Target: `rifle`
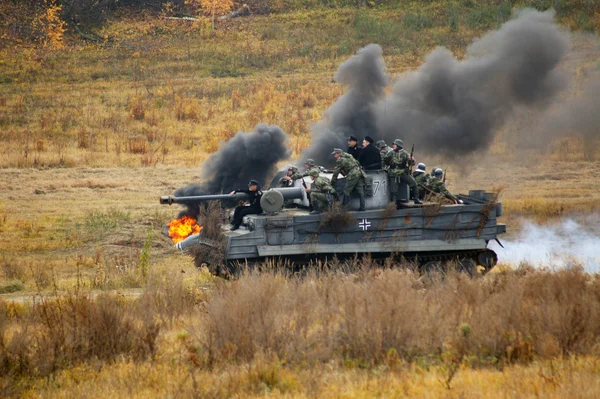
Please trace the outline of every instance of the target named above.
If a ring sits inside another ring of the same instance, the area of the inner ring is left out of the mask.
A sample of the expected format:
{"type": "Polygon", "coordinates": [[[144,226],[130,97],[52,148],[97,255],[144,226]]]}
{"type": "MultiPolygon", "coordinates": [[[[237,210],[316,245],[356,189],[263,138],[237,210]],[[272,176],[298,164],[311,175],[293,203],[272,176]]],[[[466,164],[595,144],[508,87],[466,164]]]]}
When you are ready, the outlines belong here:
{"type": "Polygon", "coordinates": [[[414,164],[414,160],[413,157],[414,153],[414,149],[415,147],[413,143],[412,147],[409,160],[409,164],[408,175],[412,175],[412,168],[414,164]]]}
{"type": "Polygon", "coordinates": [[[447,169],[444,170],[443,182],[445,185],[446,179],[446,175],[447,169]]]}
{"type": "Polygon", "coordinates": [[[440,195],[445,197],[450,200],[455,204],[456,204],[460,203],[455,198],[450,195],[443,193],[438,193],[419,183],[418,182],[417,186],[422,188],[430,194],[438,196],[440,195]]]}
{"type": "MultiPolygon", "coordinates": [[[[313,208],[309,193],[306,193],[306,195],[309,205],[309,210],[313,210],[315,208],[313,208]]],[[[300,179],[305,190],[309,189],[308,188],[305,181],[304,180],[303,176],[302,178],[300,178],[300,179]]]]}

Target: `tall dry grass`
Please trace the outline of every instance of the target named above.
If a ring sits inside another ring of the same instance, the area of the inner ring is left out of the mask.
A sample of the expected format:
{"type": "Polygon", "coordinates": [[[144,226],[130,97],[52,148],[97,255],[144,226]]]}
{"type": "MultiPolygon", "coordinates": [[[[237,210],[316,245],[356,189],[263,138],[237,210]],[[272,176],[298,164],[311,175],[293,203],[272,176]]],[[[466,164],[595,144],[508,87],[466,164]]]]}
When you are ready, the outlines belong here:
{"type": "Polygon", "coordinates": [[[515,362],[529,362],[534,359],[579,354],[597,354],[600,347],[600,280],[577,269],[556,272],[492,273],[483,279],[473,280],[463,275],[450,273],[444,279],[424,280],[409,271],[387,270],[349,275],[307,276],[288,279],[270,274],[250,274],[230,284],[217,287],[207,304],[207,320],[200,327],[198,342],[204,360],[210,364],[226,361],[250,361],[258,356],[270,356],[296,363],[344,359],[370,365],[384,363],[395,357],[411,362],[424,360],[443,361],[449,357],[460,363],[463,358],[476,365],[489,364],[502,365],[515,362]]]}
{"type": "Polygon", "coordinates": [[[310,373],[312,369],[354,374],[354,370],[371,370],[375,373],[425,373],[431,369],[443,391],[466,384],[462,376],[470,370],[503,370],[509,367],[525,367],[557,359],[597,359],[600,343],[600,279],[575,268],[554,273],[530,268],[489,274],[478,280],[451,272],[444,277],[422,278],[408,270],[370,268],[365,264],[356,263],[353,273],[338,270],[298,276],[273,273],[247,273],[234,282],[214,282],[210,291],[185,283],[185,274],[177,270],[151,275],[144,292],[139,299],[105,295],[94,297],[81,291],[39,299],[29,305],[0,301],[0,390],[4,396],[18,396],[27,390],[60,393],[61,387],[41,382],[57,379],[69,387],[69,392],[83,392],[76,379],[105,368],[124,373],[102,377],[105,390],[117,383],[121,393],[125,387],[115,379],[147,381],[170,395],[185,394],[212,397],[228,397],[241,388],[247,395],[257,395],[272,390],[284,393],[326,392],[326,383],[310,373]],[[172,383],[157,383],[168,375],[172,383]],[[156,367],[162,371],[157,374],[149,371],[156,367]]]}
{"type": "Polygon", "coordinates": [[[124,360],[140,363],[154,358],[158,350],[160,333],[172,326],[173,321],[191,313],[202,298],[202,292],[184,282],[183,275],[179,271],[153,272],[140,297],[102,293],[97,295],[83,288],[82,281],[73,290],[66,292],[55,291],[49,294],[37,294],[31,297],[22,297],[23,302],[0,300],[0,393],[4,396],[18,393],[37,378],[51,377],[62,370],[75,368],[83,364],[99,366],[124,360]]]}
{"type": "Polygon", "coordinates": [[[122,357],[140,360],[152,356],[156,350],[156,341],[160,328],[149,312],[135,312],[115,296],[100,296],[96,298],[76,293],[54,298],[43,298],[35,302],[28,308],[21,308],[20,312],[15,312],[18,307],[5,302],[0,302],[0,376],[7,381],[18,381],[20,377],[48,376],[62,369],[73,367],[84,362],[112,362],[122,357]]]}

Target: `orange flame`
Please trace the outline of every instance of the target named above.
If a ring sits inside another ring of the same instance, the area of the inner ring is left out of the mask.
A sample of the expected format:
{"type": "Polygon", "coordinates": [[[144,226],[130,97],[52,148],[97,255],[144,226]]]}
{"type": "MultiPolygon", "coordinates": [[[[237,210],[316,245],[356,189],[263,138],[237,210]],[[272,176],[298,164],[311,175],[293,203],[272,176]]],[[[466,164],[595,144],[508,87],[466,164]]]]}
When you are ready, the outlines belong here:
{"type": "Polygon", "coordinates": [[[183,217],[170,221],[167,225],[169,228],[168,234],[174,243],[177,243],[183,240],[192,234],[197,234],[202,230],[202,226],[198,225],[196,219],[185,215],[183,217]]]}

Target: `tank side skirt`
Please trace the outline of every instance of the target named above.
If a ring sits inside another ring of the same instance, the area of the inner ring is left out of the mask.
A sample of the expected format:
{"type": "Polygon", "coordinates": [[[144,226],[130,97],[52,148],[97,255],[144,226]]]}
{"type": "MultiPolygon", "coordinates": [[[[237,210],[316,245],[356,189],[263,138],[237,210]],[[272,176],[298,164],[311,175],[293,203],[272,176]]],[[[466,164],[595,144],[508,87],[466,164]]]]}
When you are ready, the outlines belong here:
{"type": "Polygon", "coordinates": [[[388,242],[371,242],[340,244],[299,244],[279,246],[275,246],[261,245],[257,246],[258,250],[259,256],[281,256],[283,251],[287,254],[336,253],[364,253],[383,252],[387,253],[396,252],[446,251],[451,250],[482,249],[486,248],[486,244],[485,240],[477,239],[464,239],[459,242],[449,242],[441,240],[431,240],[388,242]]]}

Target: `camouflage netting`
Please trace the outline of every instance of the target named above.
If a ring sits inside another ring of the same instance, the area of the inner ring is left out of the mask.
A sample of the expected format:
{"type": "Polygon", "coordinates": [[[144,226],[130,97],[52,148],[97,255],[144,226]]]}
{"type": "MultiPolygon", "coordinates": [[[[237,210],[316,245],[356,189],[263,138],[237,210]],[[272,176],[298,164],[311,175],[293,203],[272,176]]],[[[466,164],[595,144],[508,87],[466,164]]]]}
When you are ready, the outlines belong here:
{"type": "Polygon", "coordinates": [[[432,222],[442,209],[442,206],[446,204],[444,201],[439,201],[433,202],[427,201],[424,206],[421,207],[425,220],[425,227],[428,228],[432,222]]]}
{"type": "Polygon", "coordinates": [[[218,266],[223,264],[225,255],[226,240],[221,228],[226,218],[218,201],[211,201],[205,206],[201,206],[198,216],[198,224],[202,226],[201,237],[209,244],[204,244],[200,245],[191,252],[195,264],[198,268],[205,264],[214,275],[218,266]]]}
{"type": "Polygon", "coordinates": [[[356,220],[349,211],[340,204],[336,202],[329,208],[323,214],[321,221],[320,228],[327,228],[331,230],[334,234],[338,234],[343,232],[346,230],[356,222],[356,220]]]}
{"type": "Polygon", "coordinates": [[[382,209],[381,216],[384,220],[386,225],[390,218],[396,214],[397,208],[396,204],[393,202],[389,202],[386,206],[383,210],[382,209]]]}
{"type": "Polygon", "coordinates": [[[481,215],[477,232],[477,238],[480,235],[488,221],[490,212],[497,207],[498,200],[499,196],[502,190],[501,188],[493,191],[493,195],[486,205],[481,208],[480,213],[481,215]]]}

